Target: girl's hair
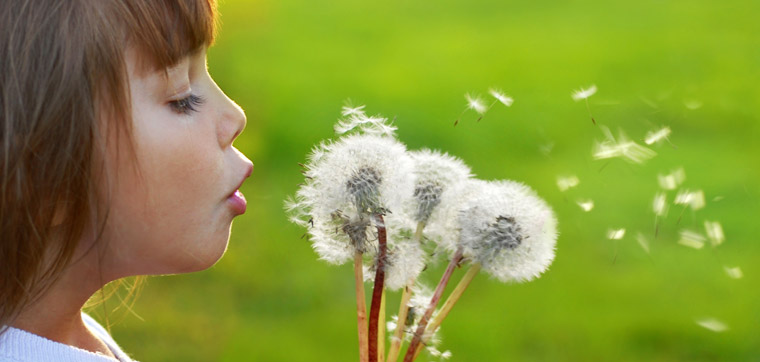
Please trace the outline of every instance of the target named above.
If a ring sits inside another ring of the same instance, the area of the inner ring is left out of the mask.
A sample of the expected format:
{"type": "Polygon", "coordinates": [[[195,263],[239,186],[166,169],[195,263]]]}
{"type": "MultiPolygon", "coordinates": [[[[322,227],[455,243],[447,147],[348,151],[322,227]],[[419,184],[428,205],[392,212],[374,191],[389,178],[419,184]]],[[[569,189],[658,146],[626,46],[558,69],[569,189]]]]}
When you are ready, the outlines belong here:
{"type": "Polygon", "coordinates": [[[147,67],[160,70],[176,64],[181,58],[213,42],[215,27],[215,0],[1,0],[0,5],[0,161],[0,328],[11,324],[25,306],[35,301],[51,286],[64,268],[71,263],[77,245],[90,230],[95,230],[96,241],[107,217],[106,200],[98,200],[94,181],[103,172],[104,128],[110,126],[131,141],[131,113],[125,52],[128,47],[136,50],[147,67]]]}

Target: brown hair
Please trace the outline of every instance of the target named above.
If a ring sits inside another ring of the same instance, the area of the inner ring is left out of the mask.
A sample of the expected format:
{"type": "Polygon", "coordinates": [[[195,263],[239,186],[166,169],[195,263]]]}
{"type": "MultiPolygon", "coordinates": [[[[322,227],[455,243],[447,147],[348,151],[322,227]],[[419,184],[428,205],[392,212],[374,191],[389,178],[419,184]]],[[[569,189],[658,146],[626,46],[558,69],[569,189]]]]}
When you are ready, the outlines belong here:
{"type": "Polygon", "coordinates": [[[88,227],[102,228],[108,211],[97,209],[103,200],[97,200],[93,178],[103,168],[95,162],[105,141],[98,139],[105,118],[130,139],[131,121],[129,90],[125,61],[126,45],[134,47],[151,68],[164,69],[175,64],[186,55],[213,41],[215,25],[215,0],[2,0],[0,6],[0,169],[0,327],[11,324],[24,307],[42,295],[54,282],[62,270],[72,262],[73,253],[88,227]]]}

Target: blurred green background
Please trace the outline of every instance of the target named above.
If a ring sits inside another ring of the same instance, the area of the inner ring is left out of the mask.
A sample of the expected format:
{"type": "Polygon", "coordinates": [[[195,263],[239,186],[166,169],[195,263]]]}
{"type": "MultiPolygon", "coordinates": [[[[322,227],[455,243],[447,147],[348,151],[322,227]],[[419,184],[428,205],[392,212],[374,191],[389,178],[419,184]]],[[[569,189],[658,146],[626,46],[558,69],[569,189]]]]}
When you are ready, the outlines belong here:
{"type": "MultiPolygon", "coordinates": [[[[399,138],[411,149],[438,148],[464,159],[481,179],[516,179],[531,186],[556,209],[560,232],[555,263],[542,278],[527,284],[505,285],[480,275],[443,325],[443,350],[452,350],[454,361],[760,361],[760,248],[758,244],[760,71],[760,3],[756,1],[569,1],[523,2],[486,0],[390,1],[225,0],[219,5],[222,27],[209,56],[210,71],[221,87],[247,111],[248,127],[235,144],[255,162],[256,170],[243,189],[249,201],[249,211],[235,221],[227,255],[210,270],[189,275],[150,278],[133,308],[138,317],[124,312],[111,329],[117,341],[141,361],[357,361],[355,306],[351,266],[334,267],[318,260],[301,228],[288,223],[281,205],[302,180],[298,165],[314,144],[333,135],[332,128],[346,100],[367,105],[367,112],[395,118],[399,138]],[[584,103],[571,100],[571,91],[594,84],[600,89],[588,102],[597,122],[641,142],[647,131],[666,125],[672,129],[671,144],[652,145],[657,156],[643,165],[592,159],[592,146],[603,134],[591,123],[584,103]],[[651,202],[658,188],[657,175],[679,167],[686,171],[685,188],[703,190],[707,201],[704,210],[683,212],[673,204],[655,240],[651,202]],[[452,126],[465,107],[464,93],[486,94],[493,85],[515,98],[513,107],[495,106],[479,123],[473,113],[465,113],[457,127],[452,126]],[[679,229],[690,228],[704,233],[703,220],[721,221],[727,238],[723,245],[695,250],[677,244],[679,229]],[[720,334],[701,327],[694,321],[708,316],[723,321],[730,329],[720,334]],[[579,186],[562,193],[555,183],[558,175],[578,175],[579,186]],[[637,231],[652,239],[651,254],[646,254],[634,239],[637,231]],[[608,228],[627,228],[626,237],[616,242],[606,239],[608,228]],[[578,198],[592,198],[596,207],[586,214],[575,204],[578,198]],[[740,266],[745,278],[729,279],[723,266],[740,266]]],[[[388,314],[395,314],[399,295],[390,294],[388,314]]],[[[440,266],[426,272],[430,281],[440,276],[440,266]]]]}

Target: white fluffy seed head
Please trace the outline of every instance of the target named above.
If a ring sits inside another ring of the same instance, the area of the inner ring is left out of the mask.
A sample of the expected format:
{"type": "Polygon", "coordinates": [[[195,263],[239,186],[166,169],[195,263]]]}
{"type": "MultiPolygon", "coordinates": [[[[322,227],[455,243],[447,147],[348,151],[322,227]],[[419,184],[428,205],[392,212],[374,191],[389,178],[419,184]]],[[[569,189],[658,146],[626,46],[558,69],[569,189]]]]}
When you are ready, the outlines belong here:
{"type": "Polygon", "coordinates": [[[305,167],[306,181],[293,198],[286,202],[286,207],[295,223],[309,227],[309,233],[315,249],[323,260],[339,264],[351,258],[354,252],[371,252],[376,244],[376,226],[370,214],[391,212],[401,209],[404,201],[409,199],[413,191],[413,181],[411,177],[413,164],[407,153],[404,145],[391,137],[363,134],[351,134],[332,142],[323,142],[313,150],[305,167]]]}
{"type": "Polygon", "coordinates": [[[427,149],[409,152],[414,164],[414,175],[415,183],[410,212],[416,222],[427,223],[437,210],[448,207],[450,203],[454,201],[467,180],[472,176],[469,168],[464,162],[457,158],[441,152],[427,149]]]}
{"type": "Polygon", "coordinates": [[[528,187],[520,183],[511,181],[488,181],[471,180],[466,201],[460,206],[457,219],[460,230],[458,247],[462,248],[464,256],[482,264],[482,269],[503,282],[519,282],[528,281],[541,275],[553,261],[557,234],[557,223],[552,209],[528,187]]]}

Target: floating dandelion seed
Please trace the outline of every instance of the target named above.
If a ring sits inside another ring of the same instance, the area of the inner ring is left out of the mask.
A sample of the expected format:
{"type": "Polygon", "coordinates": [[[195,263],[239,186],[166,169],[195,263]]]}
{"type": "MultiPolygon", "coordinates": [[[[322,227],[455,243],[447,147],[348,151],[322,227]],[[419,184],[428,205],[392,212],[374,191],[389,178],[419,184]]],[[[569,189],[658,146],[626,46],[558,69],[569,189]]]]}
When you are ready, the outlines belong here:
{"type": "Polygon", "coordinates": [[[696,249],[700,249],[704,246],[705,240],[704,236],[696,232],[689,230],[680,230],[680,238],[678,242],[679,244],[696,249]]]}
{"type": "Polygon", "coordinates": [[[660,142],[664,140],[668,140],[668,136],[669,136],[672,130],[668,127],[664,127],[658,130],[648,132],[645,138],[645,144],[649,145],[660,142]]]}
{"type": "Polygon", "coordinates": [[[585,89],[581,88],[581,89],[573,92],[572,95],[572,99],[576,101],[581,101],[579,100],[587,99],[593,95],[597,92],[597,88],[596,85],[591,85],[589,88],[585,89]]]}
{"type": "Polygon", "coordinates": [[[682,190],[677,193],[673,203],[691,207],[694,211],[701,209],[705,206],[705,201],[704,194],[702,190],[692,191],[686,190],[682,190]]]}
{"type": "Polygon", "coordinates": [[[488,109],[483,100],[479,97],[470,95],[471,94],[466,94],[465,97],[467,101],[467,105],[468,109],[471,109],[482,116],[488,109]]]}
{"type": "Polygon", "coordinates": [[[740,267],[735,267],[731,268],[727,267],[724,267],[725,273],[731,278],[736,279],[740,279],[743,277],[743,273],[740,267]]]}
{"type": "Polygon", "coordinates": [[[558,186],[559,190],[563,192],[578,185],[579,183],[579,179],[574,175],[571,175],[567,176],[558,176],[556,181],[558,186]]]}
{"type": "Polygon", "coordinates": [[[493,88],[489,90],[489,92],[493,97],[506,106],[509,107],[513,104],[514,101],[512,97],[506,95],[501,91],[493,88]]]}
{"type": "Polygon", "coordinates": [[[703,104],[701,101],[691,99],[693,100],[684,100],[684,104],[687,109],[691,110],[695,110],[700,108],[704,105],[703,104]]]}
{"type": "Polygon", "coordinates": [[[704,226],[708,237],[713,247],[717,246],[723,243],[724,239],[725,239],[722,227],[720,223],[716,221],[704,221],[704,226]]]}
{"type": "Polygon", "coordinates": [[[621,129],[617,140],[606,127],[602,127],[602,131],[605,133],[606,139],[601,142],[597,142],[593,151],[593,156],[595,159],[622,158],[631,162],[640,164],[656,155],[655,152],[628,139],[621,129]]]}
{"type": "Polygon", "coordinates": [[[365,106],[365,105],[355,107],[347,106],[342,107],[341,115],[346,116],[350,116],[355,115],[360,116],[364,116],[366,115],[364,110],[365,106]]]}
{"type": "Polygon", "coordinates": [[[611,240],[621,240],[624,236],[626,232],[626,228],[622,228],[620,229],[608,229],[607,234],[607,238],[611,240]]]}
{"type": "Polygon", "coordinates": [[[588,102],[588,98],[595,94],[597,90],[596,85],[592,85],[587,89],[581,89],[572,93],[572,99],[577,102],[577,101],[584,100],[586,104],[588,112],[593,124],[596,125],[596,122],[590,110],[590,107],[588,102]]]}
{"type": "Polygon", "coordinates": [[[586,212],[587,212],[591,211],[594,207],[594,201],[590,199],[580,199],[576,202],[582,210],[586,212]]]}
{"type": "Polygon", "coordinates": [[[643,234],[639,232],[636,236],[636,239],[638,243],[647,254],[651,253],[650,252],[650,246],[649,241],[643,234]]]}
{"type": "Polygon", "coordinates": [[[674,190],[683,183],[686,177],[685,172],[683,168],[679,168],[672,171],[668,174],[658,174],[658,182],[661,188],[665,190],[674,190]]]}
{"type": "Polygon", "coordinates": [[[714,318],[703,318],[695,321],[700,326],[711,331],[719,333],[726,331],[730,328],[723,322],[714,318]]]}
{"type": "Polygon", "coordinates": [[[656,216],[666,216],[668,211],[666,198],[666,194],[662,192],[658,192],[655,196],[652,204],[653,210],[656,216]]]}

